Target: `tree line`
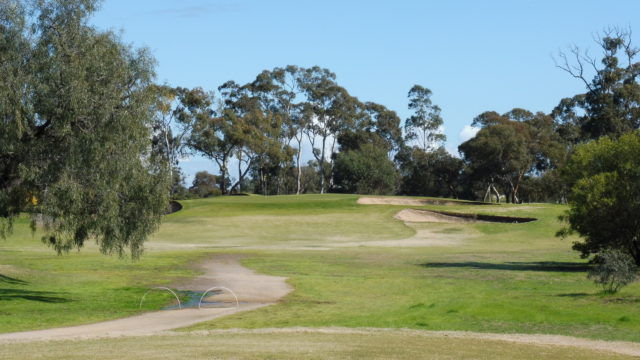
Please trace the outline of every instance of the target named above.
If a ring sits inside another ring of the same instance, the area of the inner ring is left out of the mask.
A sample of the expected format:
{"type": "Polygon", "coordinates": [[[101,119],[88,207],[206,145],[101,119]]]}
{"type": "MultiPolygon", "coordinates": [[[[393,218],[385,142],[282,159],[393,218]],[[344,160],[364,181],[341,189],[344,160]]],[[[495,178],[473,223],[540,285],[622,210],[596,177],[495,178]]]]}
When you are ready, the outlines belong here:
{"type": "MultiPolygon", "coordinates": [[[[438,196],[492,201],[523,202],[566,202],[569,188],[560,175],[575,146],[603,136],[618,136],[638,128],[637,81],[635,75],[638,67],[628,33],[614,29],[604,35],[599,43],[604,54],[599,61],[577,54],[576,63],[571,63],[566,54],[561,54],[559,67],[585,82],[587,92],[564,99],[549,113],[516,108],[502,114],[492,111],[483,112],[473,119],[472,125],[479,130],[475,136],[459,146],[459,157],[447,152],[443,145],[446,139],[441,130],[444,123],[440,107],[431,102],[432,91],[417,84],[408,91],[408,105],[411,115],[403,120],[393,111],[381,104],[360,101],[338,83],[333,72],[319,67],[303,68],[292,65],[263,71],[251,82],[242,85],[230,80],[218,88],[217,96],[200,88],[193,89],[158,87],[158,129],[166,155],[175,168],[180,157],[189,154],[199,154],[215,162],[219,171],[216,182],[220,194],[248,191],[264,194],[296,194],[312,192],[333,192],[438,196]],[[311,144],[313,160],[305,164],[300,161],[302,144],[311,144]],[[585,61],[592,65],[595,77],[591,80],[585,78],[585,61]],[[230,174],[229,165],[235,163],[236,174],[230,174]]],[[[185,192],[177,175],[174,196],[184,196],[185,192]]]]}

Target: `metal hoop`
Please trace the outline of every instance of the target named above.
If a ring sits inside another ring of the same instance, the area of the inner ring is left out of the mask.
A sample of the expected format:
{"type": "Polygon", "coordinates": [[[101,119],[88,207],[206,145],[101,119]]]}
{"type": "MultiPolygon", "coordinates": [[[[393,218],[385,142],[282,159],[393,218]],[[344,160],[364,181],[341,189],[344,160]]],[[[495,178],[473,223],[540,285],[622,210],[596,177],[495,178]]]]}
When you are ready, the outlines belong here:
{"type": "Polygon", "coordinates": [[[141,309],[142,304],[147,294],[152,291],[158,289],[162,290],[166,290],[173,294],[176,299],[177,299],[179,307],[179,309],[182,309],[180,300],[176,293],[170,289],[166,287],[155,287],[151,288],[146,292],[145,293],[141,299],[139,306],[139,309],[141,309]]]}
{"type": "Polygon", "coordinates": [[[229,292],[234,296],[236,303],[236,308],[239,308],[239,303],[238,299],[236,295],[233,291],[228,288],[220,286],[214,286],[205,291],[201,297],[201,298],[198,305],[198,309],[202,308],[201,307],[202,300],[203,300],[206,294],[215,289],[220,289],[225,290],[229,292]]]}

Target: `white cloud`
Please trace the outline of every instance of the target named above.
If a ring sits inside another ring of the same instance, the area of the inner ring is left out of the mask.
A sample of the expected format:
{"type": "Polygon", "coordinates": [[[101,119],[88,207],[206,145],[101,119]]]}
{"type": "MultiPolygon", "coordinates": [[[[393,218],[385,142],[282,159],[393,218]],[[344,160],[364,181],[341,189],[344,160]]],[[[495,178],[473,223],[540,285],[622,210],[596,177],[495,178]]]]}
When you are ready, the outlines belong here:
{"type": "Polygon", "coordinates": [[[464,142],[474,137],[480,129],[472,126],[470,125],[465,125],[464,127],[459,134],[460,142],[464,142]]]}

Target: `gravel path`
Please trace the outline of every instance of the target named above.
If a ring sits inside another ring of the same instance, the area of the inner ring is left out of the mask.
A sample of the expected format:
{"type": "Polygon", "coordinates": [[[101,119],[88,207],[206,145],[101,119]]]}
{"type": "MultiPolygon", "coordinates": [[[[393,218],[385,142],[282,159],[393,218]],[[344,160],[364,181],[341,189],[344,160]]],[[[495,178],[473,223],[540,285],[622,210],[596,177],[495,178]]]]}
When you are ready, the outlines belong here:
{"type": "MultiPolygon", "coordinates": [[[[97,338],[110,337],[150,335],[174,329],[188,326],[238,312],[252,310],[275,303],[292,290],[283,277],[275,277],[257,274],[241,265],[238,256],[219,256],[208,260],[199,266],[204,273],[189,282],[175,287],[180,290],[204,291],[214,286],[221,286],[231,289],[237,296],[241,306],[226,308],[212,308],[172,310],[157,311],[120,319],[91,324],[68,327],[13,333],[0,334],[0,343],[20,341],[30,341],[97,338]]],[[[208,298],[226,302],[233,299],[231,293],[224,292],[208,298]]]]}

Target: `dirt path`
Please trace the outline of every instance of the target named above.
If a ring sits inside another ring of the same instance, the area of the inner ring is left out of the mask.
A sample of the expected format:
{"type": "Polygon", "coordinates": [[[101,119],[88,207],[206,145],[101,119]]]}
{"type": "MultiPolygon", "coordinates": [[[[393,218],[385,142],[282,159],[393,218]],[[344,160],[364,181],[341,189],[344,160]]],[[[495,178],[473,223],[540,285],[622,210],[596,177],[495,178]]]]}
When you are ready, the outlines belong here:
{"type": "MultiPolygon", "coordinates": [[[[222,286],[231,289],[237,295],[240,307],[218,308],[193,308],[178,310],[168,310],[146,313],[139,315],[120,319],[84,325],[14,333],[0,334],[0,343],[20,341],[30,341],[97,338],[127,336],[153,335],[157,333],[191,325],[241,311],[246,311],[273,304],[292,290],[283,277],[275,277],[257,274],[251,270],[244,267],[239,263],[239,256],[226,256],[213,257],[199,266],[204,273],[187,283],[175,287],[180,290],[204,291],[214,286],[222,286]]],[[[233,299],[231,294],[225,292],[207,298],[225,302],[233,299]]]]}

